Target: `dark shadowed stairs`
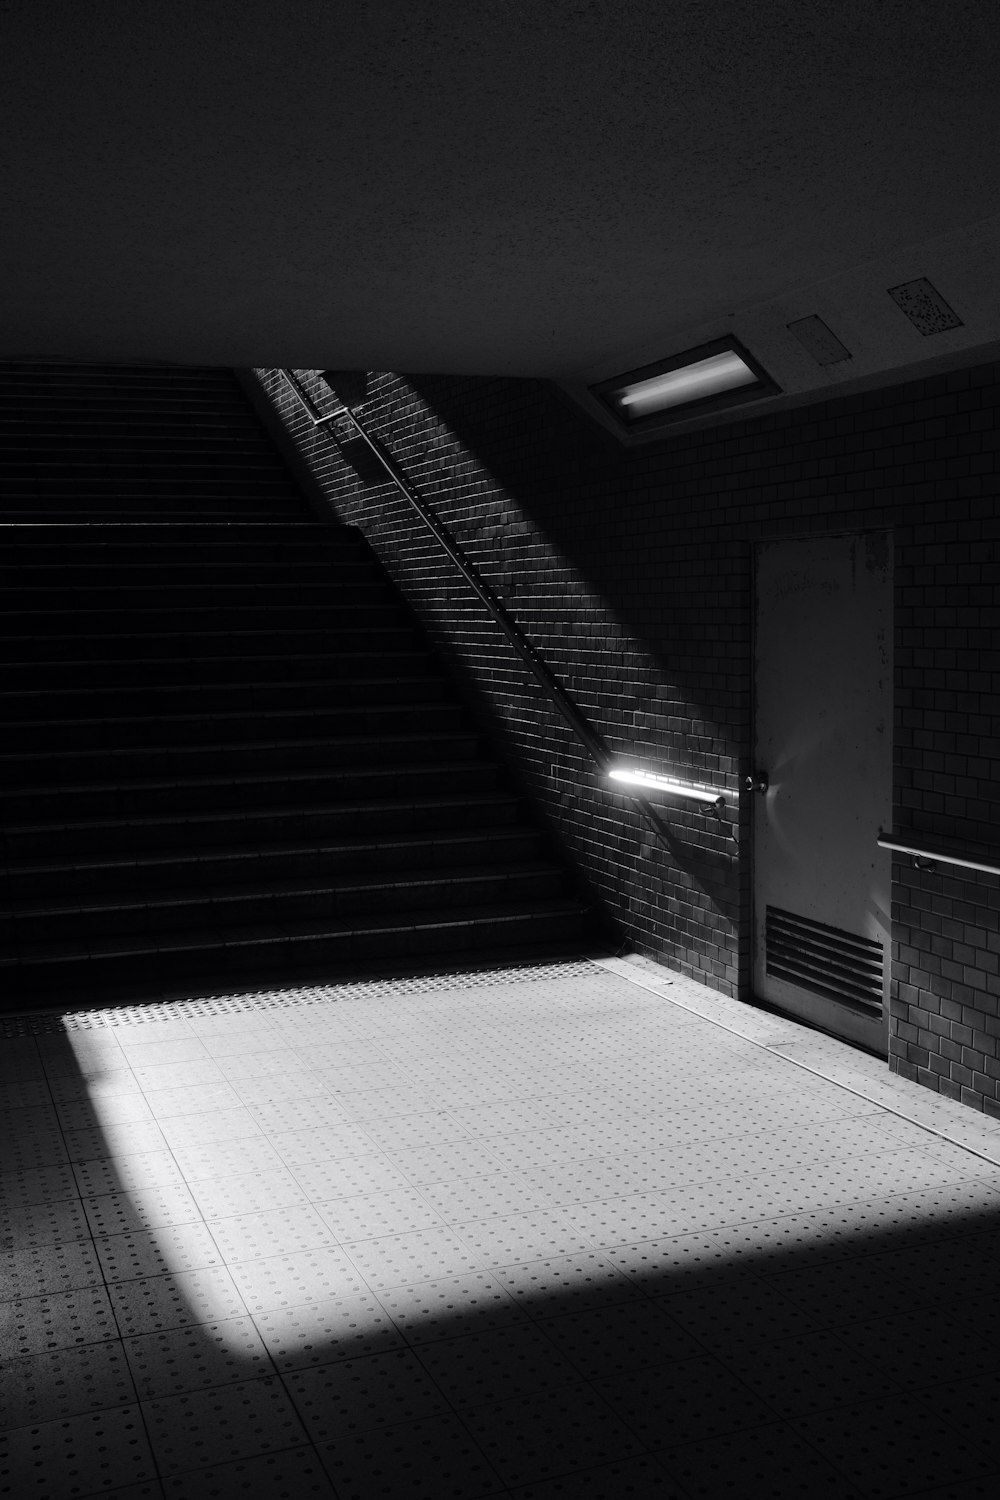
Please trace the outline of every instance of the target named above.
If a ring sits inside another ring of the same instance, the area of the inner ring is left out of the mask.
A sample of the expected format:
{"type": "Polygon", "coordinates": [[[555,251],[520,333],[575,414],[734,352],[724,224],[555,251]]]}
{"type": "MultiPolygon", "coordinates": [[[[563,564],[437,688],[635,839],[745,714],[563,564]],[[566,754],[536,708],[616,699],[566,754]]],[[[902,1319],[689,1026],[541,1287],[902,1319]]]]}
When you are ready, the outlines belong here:
{"type": "Polygon", "coordinates": [[[217,989],[411,963],[566,952],[581,947],[589,916],[386,575],[357,530],[312,519],[231,373],[212,369],[0,366],[2,643],[2,848],[0,852],[1,1008],[217,989]]]}

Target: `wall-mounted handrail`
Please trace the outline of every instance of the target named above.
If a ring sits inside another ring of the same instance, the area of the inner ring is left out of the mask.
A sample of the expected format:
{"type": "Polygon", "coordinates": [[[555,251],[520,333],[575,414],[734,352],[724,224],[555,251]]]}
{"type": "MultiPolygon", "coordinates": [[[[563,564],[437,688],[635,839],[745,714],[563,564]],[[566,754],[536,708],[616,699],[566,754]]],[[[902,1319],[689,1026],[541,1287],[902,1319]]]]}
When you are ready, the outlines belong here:
{"type": "Polygon", "coordinates": [[[911,836],[884,833],[880,831],[876,841],[880,847],[932,862],[939,862],[992,874],[1000,875],[1000,863],[982,859],[977,853],[967,848],[951,851],[941,847],[916,842],[911,836]]]}
{"type": "MultiPolygon", "coordinates": [[[[548,696],[560,715],[604,775],[609,776],[615,763],[612,753],[601,735],[591,724],[537,649],[529,640],[502,602],[430,508],[413,488],[391,454],[362,425],[351,408],[342,403],[333,413],[324,414],[304,389],[292,370],[282,368],[280,372],[314,427],[346,419],[442,547],[501,629],[510,644],[548,696]]],[[[669,844],[674,843],[670,832],[646,798],[634,792],[628,794],[649,826],[669,844]]],[[[713,800],[715,815],[720,816],[725,799],[720,792],[713,800]]]]}

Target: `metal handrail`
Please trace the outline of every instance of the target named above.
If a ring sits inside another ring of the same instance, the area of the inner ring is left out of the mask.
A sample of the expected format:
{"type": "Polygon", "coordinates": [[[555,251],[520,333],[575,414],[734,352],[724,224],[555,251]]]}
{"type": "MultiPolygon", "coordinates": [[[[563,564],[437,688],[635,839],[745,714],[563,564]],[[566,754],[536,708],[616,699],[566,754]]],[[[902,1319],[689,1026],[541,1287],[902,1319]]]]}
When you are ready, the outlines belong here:
{"type": "Polygon", "coordinates": [[[940,862],[993,874],[1000,875],[1000,863],[980,859],[967,849],[960,853],[947,853],[939,847],[933,847],[902,841],[903,835],[885,834],[880,830],[876,841],[879,846],[893,851],[911,855],[918,860],[922,859],[934,862],[940,862]]]}
{"type": "MultiPolygon", "coordinates": [[[[539,652],[432,511],[412,487],[393,458],[377,439],[368,433],[348,406],[341,404],[334,413],[323,414],[290,369],[280,369],[282,375],[314,427],[346,419],[435,537],[502,630],[508,641],[554,704],[563,719],[603,773],[609,775],[615,763],[612,753],[601,735],[590,723],[539,652]]],[[[637,793],[628,793],[649,826],[669,844],[674,843],[671,834],[649,802],[637,793]]],[[[695,791],[689,793],[681,782],[662,788],[704,802],[704,795],[695,791]]],[[[720,793],[712,799],[714,811],[719,818],[726,798],[720,793]]],[[[658,778],[662,787],[666,778],[658,778]]]]}

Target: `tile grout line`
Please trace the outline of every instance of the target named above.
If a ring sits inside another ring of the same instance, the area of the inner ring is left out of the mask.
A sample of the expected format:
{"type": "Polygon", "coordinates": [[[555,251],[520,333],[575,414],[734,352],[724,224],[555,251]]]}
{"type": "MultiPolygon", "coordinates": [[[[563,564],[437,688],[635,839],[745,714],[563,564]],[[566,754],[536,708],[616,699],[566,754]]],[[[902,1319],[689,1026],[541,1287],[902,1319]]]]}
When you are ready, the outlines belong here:
{"type": "MultiPolygon", "coordinates": [[[[751,1044],[772,1057],[778,1057],[813,1076],[833,1084],[924,1130],[937,1138],[959,1147],[994,1167],[1000,1167],[1000,1160],[956,1138],[957,1132],[949,1133],[946,1127],[938,1127],[907,1113],[904,1102],[897,1103],[871,1097],[871,1093],[855,1084],[849,1083],[816,1066],[780,1052],[755,1038],[738,1031],[723,1019],[707,1015],[678,996],[665,994],[662,987],[675,985],[677,981],[670,978],[647,980],[640,975],[629,972],[623,960],[594,958],[592,962],[604,971],[626,980],[742,1040],[751,1044]]],[[[779,1017],[779,1023],[798,1026],[792,1018],[779,1017]]],[[[1000,1159],[1000,1131],[998,1130],[996,1152],[1000,1159]]],[[[799,1027],[803,1031],[811,1034],[811,1028],[799,1027]]]]}

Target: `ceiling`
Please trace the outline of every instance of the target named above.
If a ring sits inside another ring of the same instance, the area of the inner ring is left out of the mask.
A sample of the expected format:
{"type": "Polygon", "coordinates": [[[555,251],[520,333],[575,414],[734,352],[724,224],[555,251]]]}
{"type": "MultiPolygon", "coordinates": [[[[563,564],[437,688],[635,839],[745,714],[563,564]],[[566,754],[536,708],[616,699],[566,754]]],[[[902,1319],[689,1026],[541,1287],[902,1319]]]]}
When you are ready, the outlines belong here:
{"type": "Polygon", "coordinates": [[[992,0],[584,0],[346,3],[324,0],[143,0],[133,5],[6,0],[0,8],[4,231],[0,253],[0,358],[381,369],[552,377],[572,387],[735,331],[790,393],[873,379],[929,361],[968,360],[1000,341],[1000,28],[992,0]],[[927,276],[963,320],[960,329],[922,336],[887,295],[889,286],[927,276]],[[823,368],[787,332],[788,321],[819,313],[851,352],[852,360],[823,368]]]}

